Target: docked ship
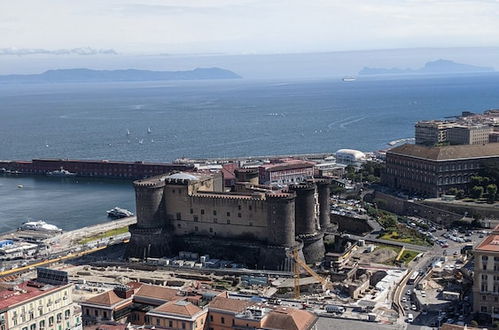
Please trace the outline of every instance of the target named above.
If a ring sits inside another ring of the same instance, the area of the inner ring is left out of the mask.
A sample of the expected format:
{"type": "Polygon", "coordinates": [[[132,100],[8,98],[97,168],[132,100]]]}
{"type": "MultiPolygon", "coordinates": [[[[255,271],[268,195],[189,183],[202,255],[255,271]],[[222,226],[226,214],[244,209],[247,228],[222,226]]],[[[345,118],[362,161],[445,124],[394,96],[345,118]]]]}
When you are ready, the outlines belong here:
{"type": "Polygon", "coordinates": [[[46,223],[45,221],[40,220],[38,221],[32,221],[23,223],[19,229],[20,230],[29,230],[38,231],[51,232],[55,232],[59,233],[63,230],[54,225],[46,223]]]}
{"type": "Polygon", "coordinates": [[[107,211],[108,218],[109,217],[115,219],[123,218],[126,217],[130,217],[134,215],[131,211],[117,207],[115,207],[112,209],[107,211]]]}
{"type": "Polygon", "coordinates": [[[71,176],[76,176],[76,173],[73,173],[64,169],[61,166],[61,169],[53,171],[47,172],[47,175],[52,176],[64,177],[71,176]]]}

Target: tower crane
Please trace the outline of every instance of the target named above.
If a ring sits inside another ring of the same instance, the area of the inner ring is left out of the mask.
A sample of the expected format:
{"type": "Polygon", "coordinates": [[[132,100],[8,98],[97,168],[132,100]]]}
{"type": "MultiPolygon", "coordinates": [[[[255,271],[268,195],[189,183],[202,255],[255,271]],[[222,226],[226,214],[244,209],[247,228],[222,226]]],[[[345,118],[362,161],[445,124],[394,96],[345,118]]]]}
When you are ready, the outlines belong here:
{"type": "Polygon", "coordinates": [[[299,256],[299,250],[296,248],[292,250],[291,256],[294,261],[293,269],[294,277],[294,296],[297,300],[300,296],[300,268],[303,268],[307,273],[320,282],[325,289],[329,289],[333,286],[329,279],[323,277],[318,274],[303,261],[299,256]]]}

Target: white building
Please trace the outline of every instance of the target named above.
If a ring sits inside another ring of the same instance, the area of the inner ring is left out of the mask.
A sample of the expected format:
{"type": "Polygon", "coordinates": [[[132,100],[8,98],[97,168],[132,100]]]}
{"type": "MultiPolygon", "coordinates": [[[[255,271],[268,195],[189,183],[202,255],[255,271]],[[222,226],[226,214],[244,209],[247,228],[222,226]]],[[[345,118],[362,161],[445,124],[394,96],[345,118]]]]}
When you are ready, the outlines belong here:
{"type": "Polygon", "coordinates": [[[362,165],[366,160],[366,155],[362,152],[357,150],[349,149],[341,149],[336,152],[335,157],[336,155],[336,162],[339,164],[352,165],[358,167],[362,165]]]}

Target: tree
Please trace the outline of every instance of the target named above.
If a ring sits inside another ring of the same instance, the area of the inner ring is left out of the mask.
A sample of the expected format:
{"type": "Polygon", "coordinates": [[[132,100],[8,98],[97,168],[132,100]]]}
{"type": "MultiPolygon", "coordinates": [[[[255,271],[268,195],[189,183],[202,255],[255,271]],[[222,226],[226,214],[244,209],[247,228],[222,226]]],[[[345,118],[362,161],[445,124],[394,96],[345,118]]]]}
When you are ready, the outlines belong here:
{"type": "Polygon", "coordinates": [[[484,190],[482,186],[474,186],[471,191],[471,196],[476,199],[480,199],[482,197],[484,190]]]}
{"type": "Polygon", "coordinates": [[[487,198],[489,203],[493,203],[495,201],[497,192],[497,186],[494,184],[489,184],[487,187],[487,198]]]}
{"type": "Polygon", "coordinates": [[[465,197],[465,193],[464,190],[461,189],[457,191],[456,195],[456,199],[463,199],[465,197]]]}
{"type": "Polygon", "coordinates": [[[471,182],[472,186],[481,186],[482,184],[482,177],[480,176],[475,176],[471,177],[471,182]]]}
{"type": "Polygon", "coordinates": [[[456,196],[454,195],[457,195],[458,191],[458,189],[454,187],[453,187],[448,190],[448,194],[456,196]]]}
{"type": "Polygon", "coordinates": [[[479,325],[477,321],[476,320],[472,320],[470,323],[470,326],[473,327],[478,327],[479,325]]]}

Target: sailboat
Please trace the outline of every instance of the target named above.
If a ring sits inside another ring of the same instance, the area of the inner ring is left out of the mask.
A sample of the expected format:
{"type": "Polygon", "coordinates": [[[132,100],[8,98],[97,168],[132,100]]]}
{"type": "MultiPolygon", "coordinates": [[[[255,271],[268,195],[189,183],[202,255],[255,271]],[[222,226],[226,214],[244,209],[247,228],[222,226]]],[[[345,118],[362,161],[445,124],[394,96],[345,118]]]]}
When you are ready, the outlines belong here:
{"type": "Polygon", "coordinates": [[[145,140],[141,139],[139,140],[139,144],[143,144],[143,141],[145,140]]]}
{"type": "Polygon", "coordinates": [[[150,127],[147,129],[147,133],[150,134],[152,133],[152,131],[150,127]]]}
{"type": "Polygon", "coordinates": [[[128,137],[131,133],[129,129],[127,129],[127,135],[128,137]]]}

